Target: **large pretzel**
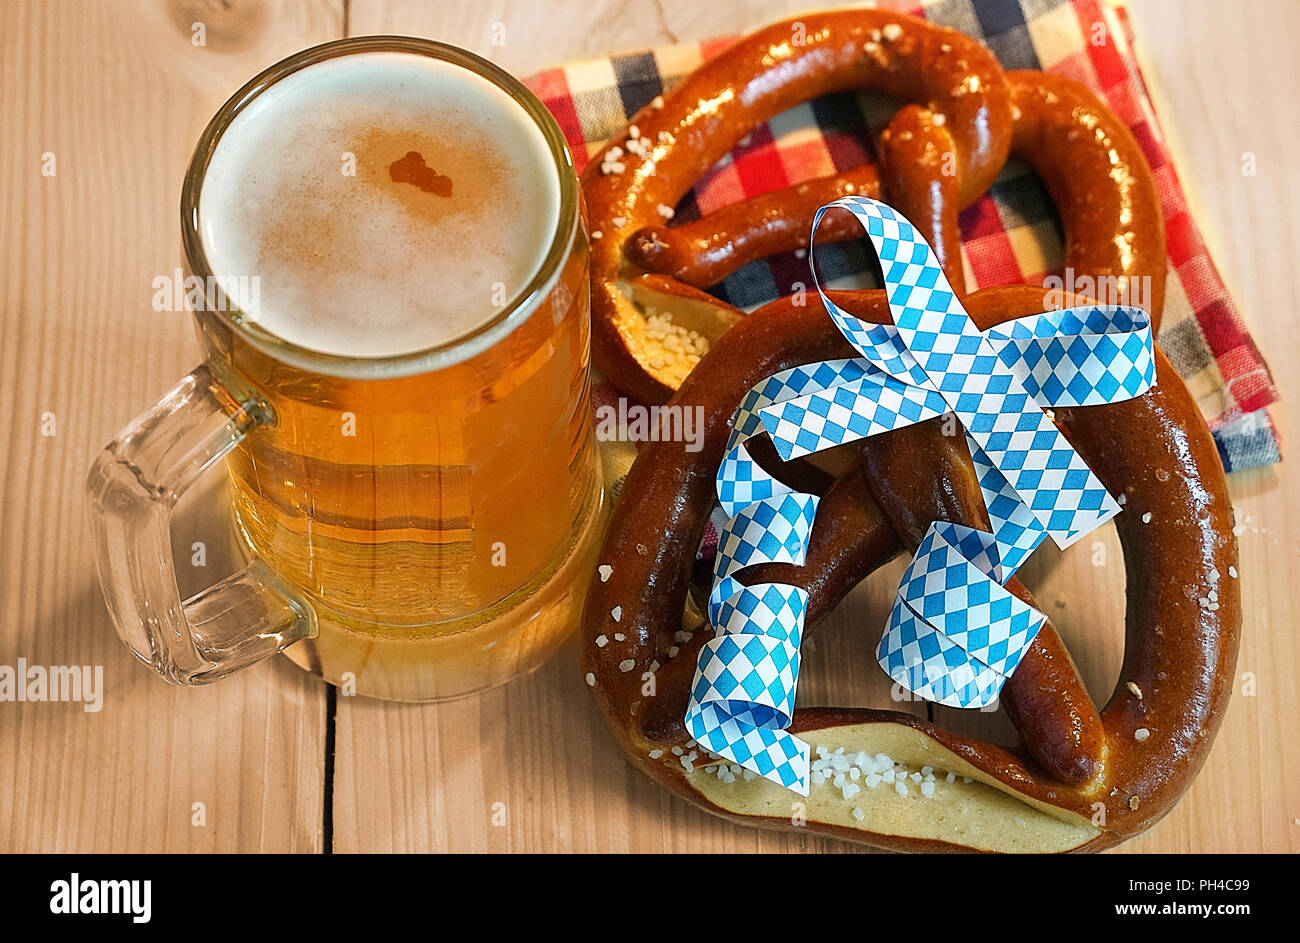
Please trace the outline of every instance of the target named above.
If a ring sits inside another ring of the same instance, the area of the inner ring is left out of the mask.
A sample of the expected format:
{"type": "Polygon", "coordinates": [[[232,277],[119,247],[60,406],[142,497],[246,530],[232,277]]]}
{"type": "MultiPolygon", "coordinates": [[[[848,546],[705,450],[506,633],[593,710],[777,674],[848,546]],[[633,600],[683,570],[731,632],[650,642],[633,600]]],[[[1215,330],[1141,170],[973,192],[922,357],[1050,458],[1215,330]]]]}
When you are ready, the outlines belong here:
{"type": "MultiPolygon", "coordinates": [[[[1045,625],[1001,697],[1023,746],[1013,751],[954,734],[907,713],[845,708],[801,708],[790,730],[865,770],[884,761],[928,778],[904,795],[872,788],[849,800],[831,783],[814,785],[807,801],[762,779],[738,776],[689,742],[682,723],[697,655],[711,630],[686,606],[694,554],[710,509],[730,416],[751,384],[792,365],[855,355],[818,305],[802,307],[789,297],[772,303],[718,335],[671,402],[705,410],[705,446],[695,453],[672,441],[646,444],[624,484],[584,615],[583,670],[618,742],[652,778],[709,811],[758,826],[802,828],[896,849],[1100,850],[1148,828],[1177,802],[1206,755],[1229,695],[1241,618],[1231,508],[1217,452],[1197,407],[1166,359],[1157,351],[1157,387],[1137,399],[1109,406],[1055,410],[1056,422],[1110,491],[1127,505],[1116,524],[1124,550],[1128,598],[1125,659],[1114,695],[1099,713],[1051,624],[1045,625]]],[[[939,122],[933,97],[891,88],[902,97],[927,98],[927,108],[903,108],[881,141],[881,172],[859,171],[851,185],[878,189],[928,236],[953,285],[962,290],[956,209],[974,196],[961,181],[993,178],[1008,147],[1025,156],[1044,178],[1065,224],[1067,262],[1082,274],[1151,278],[1152,316],[1159,321],[1165,266],[1163,227],[1151,174],[1129,130],[1081,85],[1035,72],[1001,73],[983,51],[962,54],[981,76],[984,141],[1000,141],[990,162],[971,161],[958,111],[939,122]],[[933,171],[954,146],[963,157],[956,179],[933,171]]],[[[801,585],[810,593],[810,626],[861,579],[919,539],[935,518],[988,526],[963,436],[945,436],[936,420],[858,443],[856,463],[824,489],[805,566],[768,565],[743,572],[746,583],[770,580],[801,585]]],[[[806,199],[793,188],[712,215],[728,223],[715,238],[708,223],[644,234],[629,221],[619,250],[604,270],[663,293],[662,311],[678,312],[677,294],[698,318],[708,296],[667,280],[668,274],[703,285],[750,258],[803,244],[814,208],[848,183],[815,181],[806,199]],[[629,256],[648,263],[671,259],[671,273],[637,274],[629,256]],[[755,206],[774,214],[747,223],[755,206]]],[[[901,59],[918,48],[958,47],[953,34],[902,16],[870,12],[809,17],[806,34],[830,52],[791,69],[834,71],[838,78],[804,78],[799,94],[841,86],[853,67],[848,49],[888,30],[901,59]]],[[[761,32],[706,66],[666,99],[660,113],[690,115],[688,100],[715,102],[724,88],[770,88],[791,80],[783,73],[762,82],[755,56],[791,29],[787,23],[761,32]]],[[[963,303],[981,327],[1044,309],[1042,288],[1009,286],[973,292],[963,303]]],[[[606,349],[605,366],[637,396],[661,392],[672,376],[606,349]]],[[[884,292],[831,293],[837,304],[865,320],[888,321],[884,292]]],[[[612,192],[603,182],[614,173],[586,180],[595,223],[612,192]]],[[[691,139],[696,163],[719,147],[691,139]]],[[[619,331],[639,315],[628,306],[612,322],[619,331]]],[[[788,480],[801,469],[771,459],[773,470],[788,480]]],[[[625,193],[615,200],[623,213],[639,203],[625,193]]],[[[1028,591],[1013,579],[1007,587],[1032,604],[1028,591]]],[[[745,133],[738,113],[726,132],[745,133]]]]}

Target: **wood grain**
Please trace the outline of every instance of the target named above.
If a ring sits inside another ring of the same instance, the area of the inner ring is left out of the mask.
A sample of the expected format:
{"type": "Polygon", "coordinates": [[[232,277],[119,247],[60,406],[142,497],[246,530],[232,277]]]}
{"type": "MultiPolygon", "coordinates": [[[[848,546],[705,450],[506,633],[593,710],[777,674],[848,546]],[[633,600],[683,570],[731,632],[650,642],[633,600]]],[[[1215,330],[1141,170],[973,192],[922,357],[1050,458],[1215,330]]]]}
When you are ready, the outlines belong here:
{"type": "MultiPolygon", "coordinates": [[[[248,77],[291,51],[341,33],[341,3],[25,3],[0,6],[0,207],[0,450],[0,664],[103,665],[105,696],[98,713],[72,703],[0,703],[0,851],[309,851],[321,848],[325,689],[286,663],[268,663],[224,684],[197,690],[172,689],[133,660],[111,628],[96,579],[84,511],[83,480],[94,455],[126,424],[197,363],[198,350],[188,314],[153,311],[151,280],[179,265],[178,194],[189,151],[208,117],[248,77]],[[191,23],[205,21],[207,46],[192,45],[191,23]],[[42,154],[54,154],[56,176],[42,177],[42,154]],[[44,413],[53,413],[55,436],[41,436],[44,413]],[[206,826],[193,826],[194,803],[204,803],[206,826]]],[[[192,542],[178,527],[177,544],[192,542]]]]}
{"type": "MultiPolygon", "coordinates": [[[[1292,324],[1300,293],[1289,277],[1300,240],[1300,191],[1295,174],[1300,132],[1294,99],[1287,95],[1300,78],[1290,39],[1300,24],[1300,8],[1283,0],[1252,2],[1231,17],[1207,2],[1198,11],[1171,2],[1135,4],[1132,10],[1138,53],[1191,206],[1220,269],[1287,400],[1272,410],[1286,449],[1298,441],[1292,380],[1300,363],[1300,341],[1292,324]],[[1255,154],[1258,176],[1242,175],[1244,153],[1255,154]]],[[[1165,823],[1125,847],[1133,851],[1300,851],[1300,753],[1294,731],[1300,715],[1300,645],[1294,630],[1300,623],[1297,558],[1300,554],[1300,488],[1293,454],[1289,463],[1231,475],[1230,488],[1237,509],[1245,621],[1236,695],[1208,763],[1186,797],[1165,823]],[[1249,675],[1254,679],[1256,696],[1244,696],[1249,675]]]]}
{"type": "MultiPolygon", "coordinates": [[[[788,0],[703,4],[691,0],[413,3],[402,0],[273,3],[194,0],[55,4],[10,0],[0,16],[0,449],[0,663],[105,665],[104,710],[88,714],[75,704],[0,704],[0,851],[323,850],[322,816],[332,813],[333,851],[851,851],[844,843],[739,828],[698,812],[632,772],[605,731],[578,676],[573,646],[533,675],[477,698],[429,707],[338,698],[332,809],[325,810],[325,687],[280,659],[207,689],[171,690],[133,661],[113,634],[96,585],[82,506],[82,479],[95,451],[193,365],[198,353],[187,317],[150,310],[150,279],[179,265],[175,207],[188,151],[208,117],[247,76],[300,47],[349,32],[419,34],[465,46],[522,75],[573,58],[744,31],[803,7],[788,0]],[[194,21],[208,23],[208,47],[189,44],[194,21]],[[39,174],[44,152],[56,154],[58,177],[39,174]],[[207,826],[190,825],[192,803],[206,803],[207,826]],[[39,434],[46,411],[56,417],[56,436],[39,434]]],[[[1300,360],[1300,339],[1289,322],[1300,298],[1285,274],[1300,238],[1300,198],[1294,172],[1300,129],[1292,96],[1300,76],[1288,39],[1300,29],[1300,6],[1256,0],[1229,18],[1210,0],[1134,0],[1131,10],[1143,64],[1185,188],[1224,276],[1284,389],[1300,360]],[[1242,153],[1254,153],[1258,176],[1242,177],[1242,153]]],[[[1182,803],[1156,827],[1119,851],[1292,851],[1300,848],[1300,748],[1296,745],[1300,542],[1300,491],[1288,464],[1230,479],[1239,515],[1246,617],[1237,691],[1207,766],[1182,803]]],[[[1107,531],[1100,567],[1086,544],[1062,556],[1044,547],[1024,573],[1071,648],[1095,697],[1107,696],[1120,663],[1123,576],[1117,542],[1107,531]]],[[[890,705],[889,688],[870,654],[902,564],[900,560],[857,590],[814,639],[801,684],[800,702],[890,705]]],[[[220,490],[197,497],[175,530],[178,549],[200,528],[220,530],[220,490]]],[[[1011,737],[1000,717],[939,710],[943,722],[1011,737]]],[[[1274,411],[1287,443],[1295,440],[1293,415],[1285,404],[1274,411]]]]}

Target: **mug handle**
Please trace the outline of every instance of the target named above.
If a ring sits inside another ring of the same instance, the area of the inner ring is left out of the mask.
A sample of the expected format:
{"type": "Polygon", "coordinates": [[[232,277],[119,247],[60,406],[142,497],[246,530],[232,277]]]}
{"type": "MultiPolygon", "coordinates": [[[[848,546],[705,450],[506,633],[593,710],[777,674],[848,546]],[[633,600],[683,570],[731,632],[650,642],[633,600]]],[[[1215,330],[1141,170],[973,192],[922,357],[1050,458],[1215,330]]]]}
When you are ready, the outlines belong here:
{"type": "Polygon", "coordinates": [[[258,425],[276,421],[272,406],[235,378],[220,381],[206,362],[183,379],[162,400],[127,426],[97,458],[87,478],[90,517],[99,576],[109,610],[120,636],[132,651],[172,683],[196,685],[218,680],[318,632],[313,608],[279,580],[256,556],[241,570],[182,602],[171,549],[170,520],[179,496],[258,425]]]}

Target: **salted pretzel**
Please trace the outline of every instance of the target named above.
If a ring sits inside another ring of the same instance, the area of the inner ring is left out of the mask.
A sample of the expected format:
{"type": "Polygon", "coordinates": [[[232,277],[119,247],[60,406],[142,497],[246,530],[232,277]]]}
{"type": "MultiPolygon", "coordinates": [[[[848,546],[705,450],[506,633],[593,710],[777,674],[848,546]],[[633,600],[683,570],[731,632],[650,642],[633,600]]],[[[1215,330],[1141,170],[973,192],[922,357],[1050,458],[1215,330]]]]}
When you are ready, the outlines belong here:
{"type": "MultiPolygon", "coordinates": [[[[592,342],[596,365],[622,390],[645,403],[661,403],[669,397],[703,352],[742,317],[742,312],[700,291],[753,259],[806,246],[813,210],[843,195],[887,196],[931,244],[953,287],[962,285],[957,212],[983,194],[1000,172],[1013,145],[1040,172],[1066,219],[1066,265],[1094,275],[1152,274],[1152,308],[1159,310],[1163,289],[1165,250],[1162,225],[1154,183],[1139,146],[1125,125],[1078,83],[1037,72],[1004,73],[989,49],[963,33],[885,10],[827,12],[773,25],[735,43],[636,114],[628,126],[589,165],[582,180],[591,232],[592,342]],[[698,179],[758,124],[803,101],[850,88],[880,91],[910,103],[896,114],[880,140],[880,169],[870,165],[751,198],[677,227],[667,225],[676,206],[698,179]]],[[[858,237],[860,231],[847,213],[831,213],[818,232],[823,242],[858,237]]]]}
{"type": "MultiPolygon", "coordinates": [[[[779,24],[742,41],[632,120],[641,135],[668,131],[651,173],[590,171],[584,183],[594,228],[619,215],[593,253],[593,335],[601,365],[627,393],[656,402],[680,383],[671,404],[704,408],[705,434],[700,452],[669,441],[646,443],[623,486],[583,617],[582,669],[610,728],[633,762],[659,783],[708,811],[751,825],[812,831],[900,850],[1067,851],[1105,849],[1149,827],[1173,806],[1205,759],[1229,696],[1241,619],[1232,513],[1221,463],[1203,418],[1178,375],[1157,349],[1157,386],[1136,399],[1110,405],[1054,410],[1057,425],[1126,511],[1115,519],[1127,570],[1126,654],[1113,696],[1098,712],[1050,621],[1005,686],[1000,700],[1022,741],[1014,751],[956,734],[910,714],[854,708],[799,708],[789,729],[832,755],[884,760],[932,781],[928,798],[871,790],[848,801],[831,784],[815,785],[806,800],[760,778],[744,777],[692,743],[683,722],[697,655],[712,632],[689,602],[694,557],[714,498],[715,479],[734,410],[752,385],[780,370],[816,361],[857,356],[819,305],[780,298],[747,317],[707,300],[701,289],[750,259],[804,245],[814,209],[844,192],[878,193],[917,224],[979,327],[1044,310],[1042,287],[1005,286],[964,294],[956,213],[986,188],[1014,150],[1043,176],[1063,220],[1067,263],[1083,275],[1149,279],[1153,323],[1162,309],[1166,256],[1158,196],[1139,146],[1123,123],[1078,83],[1032,71],[1003,73],[987,51],[967,37],[898,14],[864,11],[804,18],[808,46],[789,47],[791,24],[779,24]],[[698,175],[757,122],[801,99],[836,89],[870,85],[914,102],[896,115],[880,141],[880,165],[757,197],[673,230],[651,219],[646,205],[684,195],[686,175],[698,175]],[[712,348],[694,363],[669,366],[647,341],[681,310],[712,348]],[[955,153],[957,174],[943,174],[941,164],[955,153]]],[[[989,525],[963,436],[945,435],[937,419],[845,446],[854,458],[836,479],[811,490],[807,464],[754,454],[779,477],[822,495],[804,567],[770,563],[740,572],[742,581],[791,583],[809,591],[809,629],[863,578],[904,550],[912,551],[936,518],[985,528],[989,525]]],[[[865,321],[890,322],[885,293],[829,292],[839,306],[865,321]]],[[[817,238],[858,236],[845,219],[828,216],[817,238]]],[[[1006,587],[1033,606],[1031,594],[1014,578],[1006,587]]]]}

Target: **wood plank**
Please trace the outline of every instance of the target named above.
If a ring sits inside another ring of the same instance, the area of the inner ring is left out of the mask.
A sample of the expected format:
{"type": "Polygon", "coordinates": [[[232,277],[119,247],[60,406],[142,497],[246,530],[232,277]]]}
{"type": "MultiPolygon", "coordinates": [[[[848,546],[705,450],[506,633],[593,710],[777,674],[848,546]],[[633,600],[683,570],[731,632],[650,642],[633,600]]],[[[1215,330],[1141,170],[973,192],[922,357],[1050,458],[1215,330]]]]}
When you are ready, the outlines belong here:
{"type": "MultiPolygon", "coordinates": [[[[1132,10],[1138,53],[1191,206],[1213,256],[1286,398],[1297,395],[1290,382],[1300,364],[1300,341],[1292,325],[1300,294],[1291,278],[1294,248],[1300,241],[1300,190],[1293,170],[1300,134],[1291,93],[1300,81],[1300,72],[1288,39],[1300,26],[1300,8],[1283,0],[1264,0],[1226,18],[1215,4],[1142,0],[1132,10]],[[1243,153],[1255,153],[1258,176],[1242,176],[1243,153]]],[[[1294,629],[1300,622],[1296,559],[1300,546],[1300,486],[1292,457],[1280,466],[1230,475],[1230,488],[1238,514],[1245,621],[1234,697],[1210,758],[1182,803],[1159,826],[1124,847],[1131,851],[1300,851],[1300,745],[1296,738],[1300,647],[1294,629]],[[1242,696],[1247,673],[1254,676],[1256,696],[1242,696]]],[[[1293,399],[1271,410],[1281,429],[1284,449],[1298,441],[1293,399]]]]}
{"type": "MultiPolygon", "coordinates": [[[[764,852],[821,850],[841,846],[839,842],[739,828],[701,812],[656,787],[627,764],[595,710],[577,669],[577,648],[573,642],[532,675],[485,694],[441,705],[388,705],[360,698],[338,699],[334,802],[334,849],[340,852],[510,851],[611,852],[764,852]]],[[[801,703],[851,703],[882,707],[907,707],[890,703],[888,681],[875,666],[863,630],[883,619],[901,562],[860,588],[853,602],[832,615],[808,648],[801,683],[801,703]]]]}
{"type": "Polygon", "coordinates": [[[593,0],[581,3],[502,0],[486,6],[467,0],[429,4],[392,0],[351,0],[349,14],[350,35],[393,32],[427,37],[467,48],[522,77],[565,61],[724,35],[735,35],[790,15],[790,0],[742,0],[724,4],[698,3],[687,0],[654,0],[638,3],[627,0],[593,0]]]}
{"type": "MultiPolygon", "coordinates": [[[[180,265],[177,207],[181,180],[193,144],[210,114],[248,77],[298,48],[342,34],[342,2],[208,4],[192,0],[120,3],[6,3],[0,10],[0,164],[6,169],[0,180],[0,385],[0,664],[102,665],[105,694],[100,712],[65,703],[0,703],[0,851],[315,851],[322,847],[325,688],[281,659],[210,688],[181,690],[169,687],[130,656],[113,632],[96,582],[83,499],[83,478],[95,454],[128,422],[199,361],[189,316],[151,310],[152,279],[180,265]],[[206,47],[192,45],[192,23],[206,23],[206,47]],[[42,154],[53,152],[57,176],[42,177],[42,154]],[[206,806],[206,826],[192,825],[194,802],[206,806]],[[41,436],[44,413],[54,414],[55,436],[41,436]]],[[[219,487],[206,508],[196,504],[189,519],[223,527],[219,487]]],[[[175,543],[187,549],[190,535],[178,529],[175,543]]]]}

